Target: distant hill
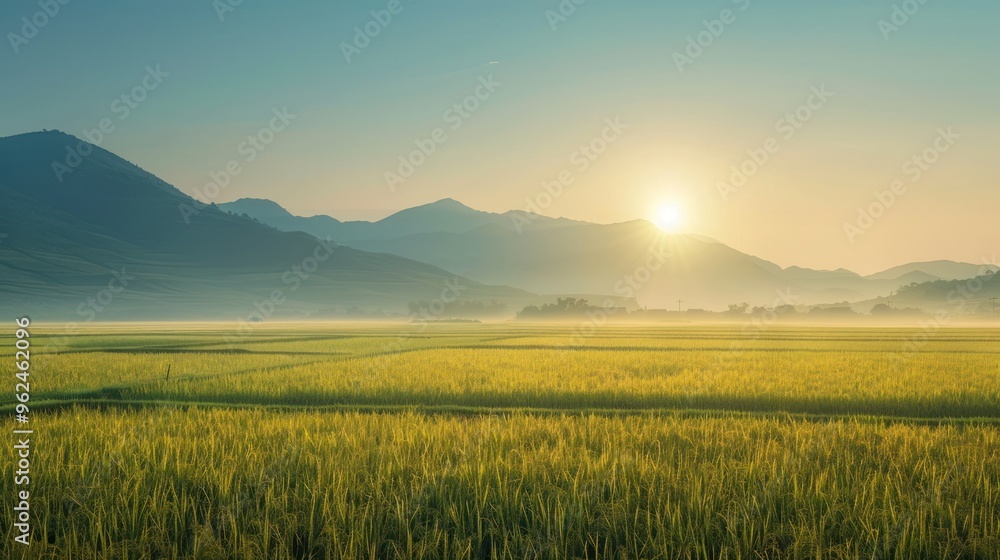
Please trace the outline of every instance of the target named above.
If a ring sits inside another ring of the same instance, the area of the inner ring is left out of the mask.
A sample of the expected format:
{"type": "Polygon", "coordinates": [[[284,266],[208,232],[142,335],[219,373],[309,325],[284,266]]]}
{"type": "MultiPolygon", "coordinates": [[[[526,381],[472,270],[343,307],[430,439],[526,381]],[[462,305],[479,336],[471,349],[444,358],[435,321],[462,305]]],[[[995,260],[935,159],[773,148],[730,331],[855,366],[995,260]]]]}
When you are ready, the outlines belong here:
{"type": "Polygon", "coordinates": [[[245,198],[232,202],[219,204],[219,209],[239,215],[247,215],[283,231],[302,231],[318,237],[330,237],[344,244],[359,246],[361,242],[389,240],[422,233],[464,233],[485,226],[491,225],[513,230],[537,230],[582,225],[586,223],[562,218],[551,218],[518,211],[512,211],[501,214],[475,210],[452,199],[446,199],[400,211],[376,222],[360,221],[340,221],[332,217],[323,215],[308,217],[295,216],[273,201],[262,199],[245,198]]]}
{"type": "MultiPolygon", "coordinates": [[[[915,282],[919,283],[937,280],[954,280],[971,278],[981,274],[982,265],[942,260],[929,262],[911,263],[895,267],[866,277],[870,279],[883,280],[901,280],[907,284],[915,282]]],[[[997,271],[998,267],[990,265],[989,270],[997,271]]]]}
{"type": "Polygon", "coordinates": [[[993,316],[995,310],[1000,314],[1000,273],[996,272],[996,266],[980,265],[972,276],[968,278],[930,281],[912,284],[903,287],[890,298],[883,297],[855,304],[855,309],[863,311],[876,305],[885,304],[891,299],[893,308],[907,307],[921,309],[928,313],[935,314],[942,327],[954,318],[973,315],[986,316],[993,316]]]}
{"type": "Polygon", "coordinates": [[[809,304],[863,300],[886,294],[915,281],[937,278],[916,271],[883,278],[865,278],[848,270],[821,271],[797,267],[784,268],[765,260],[737,251],[713,239],[691,235],[665,235],[653,224],[640,220],[618,224],[605,225],[510,212],[501,214],[477,211],[450,199],[405,210],[377,222],[340,222],[328,216],[296,217],[271,201],[245,199],[219,206],[225,210],[248,215],[283,230],[333,236],[337,241],[368,251],[395,254],[423,262],[427,262],[486,283],[508,285],[543,294],[602,293],[637,296],[642,306],[676,308],[678,298],[691,307],[725,309],[728,304],[746,301],[754,305],[770,305],[782,294],[794,296],[796,303],[809,304]],[[671,255],[656,274],[641,282],[631,278],[643,270],[653,245],[662,245],[671,255]]]}
{"type": "MultiPolygon", "coordinates": [[[[63,320],[169,318],[235,320],[263,307],[268,317],[322,316],[352,305],[405,311],[410,301],[437,299],[456,275],[440,268],[394,255],[372,253],[334,244],[324,244],[306,233],[283,232],[249,219],[199,204],[169,184],[112,153],[60,132],[40,132],[0,138],[0,233],[7,235],[0,240],[0,308],[7,314],[32,312],[39,318],[63,320]],[[117,274],[130,283],[124,291],[108,292],[108,285],[118,288],[117,274]],[[186,221],[181,205],[200,209],[186,221]],[[283,294],[279,303],[267,303],[278,289],[283,294]],[[321,262],[311,260],[318,256],[330,255],[321,262]],[[78,150],[90,155],[73,157],[78,150]]],[[[462,298],[521,302],[532,299],[532,294],[512,288],[491,286],[457,276],[462,298]]]]}
{"type": "Polygon", "coordinates": [[[107,151],[60,132],[40,132],[0,139],[0,311],[17,314],[29,309],[41,319],[198,319],[233,320],[266,310],[266,318],[330,317],[379,309],[404,313],[412,302],[433,302],[458,281],[461,301],[480,302],[459,309],[506,307],[512,313],[527,304],[543,304],[565,296],[629,307],[725,309],[731,302],[767,305],[876,301],[909,285],[976,275],[976,265],[941,261],[900,266],[866,278],[844,269],[829,271],[780,266],[703,236],[667,235],[645,220],[605,225],[511,211],[502,213],[480,212],[450,198],[404,210],[378,221],[341,221],[329,216],[297,217],[270,200],[246,199],[217,206],[200,204],[166,182],[107,151]],[[128,279],[127,290],[107,292],[121,278],[128,279]]]}

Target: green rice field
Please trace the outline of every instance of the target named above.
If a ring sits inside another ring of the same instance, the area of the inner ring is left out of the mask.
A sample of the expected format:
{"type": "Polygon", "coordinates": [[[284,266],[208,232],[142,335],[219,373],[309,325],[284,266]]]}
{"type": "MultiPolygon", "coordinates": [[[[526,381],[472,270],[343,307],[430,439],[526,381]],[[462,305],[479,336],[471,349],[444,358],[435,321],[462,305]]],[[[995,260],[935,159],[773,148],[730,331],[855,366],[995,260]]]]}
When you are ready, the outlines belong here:
{"type": "MultiPolygon", "coordinates": [[[[608,558],[1000,559],[1000,329],[948,329],[929,336],[917,329],[785,327],[747,333],[739,326],[642,326],[586,328],[576,325],[461,324],[457,325],[265,324],[245,334],[213,324],[108,325],[69,335],[52,325],[31,328],[32,546],[16,545],[12,524],[5,524],[0,557],[70,559],[608,558]]],[[[12,389],[0,394],[9,430],[20,427],[14,422],[14,338],[8,334],[0,345],[12,389]]],[[[14,497],[13,477],[2,478],[0,495],[14,497]]],[[[12,497],[0,503],[4,519],[14,518],[12,497]]],[[[15,470],[9,451],[0,457],[4,473],[15,470]]]]}

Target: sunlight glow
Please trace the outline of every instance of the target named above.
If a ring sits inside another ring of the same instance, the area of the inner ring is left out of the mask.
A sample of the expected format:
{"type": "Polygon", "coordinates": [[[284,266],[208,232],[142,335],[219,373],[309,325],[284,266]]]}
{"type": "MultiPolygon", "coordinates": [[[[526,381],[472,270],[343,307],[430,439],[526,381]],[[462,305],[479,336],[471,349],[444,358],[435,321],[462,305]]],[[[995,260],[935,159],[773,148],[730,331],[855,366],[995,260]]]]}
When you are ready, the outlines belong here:
{"type": "Polygon", "coordinates": [[[674,232],[683,224],[683,214],[681,208],[675,204],[668,204],[660,207],[657,211],[654,220],[655,224],[661,229],[668,232],[674,232]]]}

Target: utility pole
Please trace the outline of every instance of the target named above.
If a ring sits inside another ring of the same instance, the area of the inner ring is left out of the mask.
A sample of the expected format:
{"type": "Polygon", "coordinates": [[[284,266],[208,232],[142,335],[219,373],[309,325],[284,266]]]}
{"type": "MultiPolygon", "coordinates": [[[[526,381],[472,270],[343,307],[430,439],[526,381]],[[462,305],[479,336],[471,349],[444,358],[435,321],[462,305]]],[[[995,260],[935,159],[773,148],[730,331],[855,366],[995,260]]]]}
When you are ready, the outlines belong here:
{"type": "Polygon", "coordinates": [[[683,302],[683,300],[679,299],[677,300],[678,306],[678,312],[681,312],[682,310],[681,305],[683,302]]]}

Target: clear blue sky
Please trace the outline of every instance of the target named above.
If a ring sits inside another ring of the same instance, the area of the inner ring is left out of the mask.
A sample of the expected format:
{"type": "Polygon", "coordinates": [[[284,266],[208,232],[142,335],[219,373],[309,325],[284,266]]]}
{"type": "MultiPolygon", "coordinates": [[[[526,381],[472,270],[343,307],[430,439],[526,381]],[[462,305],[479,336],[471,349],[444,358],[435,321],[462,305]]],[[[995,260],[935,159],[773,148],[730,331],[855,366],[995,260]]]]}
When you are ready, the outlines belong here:
{"type": "Polygon", "coordinates": [[[448,196],[488,211],[522,208],[565,169],[576,179],[543,213],[603,222],[652,217],[664,203],[683,207],[685,230],[713,236],[736,247],[786,265],[872,270],[905,261],[947,258],[977,261],[996,252],[997,181],[1000,6],[995,0],[929,0],[886,40],[877,23],[893,15],[894,0],[823,2],[720,0],[708,2],[587,0],[553,30],[546,12],[559,10],[560,2],[511,0],[489,2],[401,0],[402,11],[348,64],[340,47],[389,2],[242,2],[220,20],[213,2],[70,1],[15,53],[9,37],[40,9],[37,0],[7,0],[0,5],[2,136],[53,127],[76,135],[110,117],[117,127],[101,144],[192,194],[233,159],[239,160],[243,170],[215,200],[221,202],[247,196],[272,198],[299,214],[327,213],[342,218],[370,218],[448,196]],[[857,220],[857,209],[903,174],[902,164],[931,144],[941,126],[960,132],[960,141],[853,244],[842,227],[857,220]],[[774,135],[781,139],[781,150],[732,197],[721,199],[717,188],[752,149],[774,135]],[[393,193],[384,174],[436,128],[446,129],[448,139],[393,193]],[[824,85],[836,94],[790,139],[780,138],[774,124],[808,100],[811,88],[824,85]],[[284,106],[297,117],[252,162],[245,161],[239,145],[284,106]],[[578,147],[601,135],[605,119],[617,117],[629,127],[585,172],[570,160],[578,147]],[[673,56],[727,8],[736,19],[681,73],[673,56]],[[149,65],[170,74],[122,121],[111,103],[141,83],[149,65]],[[453,131],[445,111],[475,92],[480,76],[502,84],[453,131]]]}

